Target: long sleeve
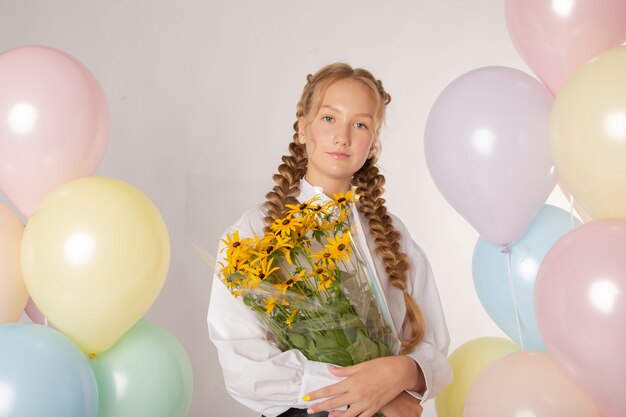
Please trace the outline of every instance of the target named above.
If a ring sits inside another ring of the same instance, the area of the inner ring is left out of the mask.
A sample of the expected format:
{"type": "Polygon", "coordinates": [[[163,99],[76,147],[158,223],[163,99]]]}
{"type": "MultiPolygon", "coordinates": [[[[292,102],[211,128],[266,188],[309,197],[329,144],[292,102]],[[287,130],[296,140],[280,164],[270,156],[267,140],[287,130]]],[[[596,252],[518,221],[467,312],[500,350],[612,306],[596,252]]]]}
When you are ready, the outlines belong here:
{"type": "MultiPolygon", "coordinates": [[[[306,408],[307,404],[302,401],[303,394],[340,381],[328,371],[327,364],[308,360],[297,350],[280,351],[270,340],[266,331],[254,312],[244,305],[241,299],[235,298],[216,274],[214,274],[207,318],[210,338],[216,346],[227,390],[231,396],[246,406],[267,416],[276,416],[291,407],[306,408]]],[[[244,215],[240,221],[229,229],[227,234],[239,229],[241,237],[252,236],[254,230],[262,230],[262,215],[259,209],[252,209],[244,215]]],[[[217,260],[222,261],[220,251],[224,244],[220,244],[217,260]]]]}
{"type": "Polygon", "coordinates": [[[426,326],[424,338],[409,355],[414,359],[423,371],[426,383],[426,390],[422,396],[415,395],[425,401],[432,398],[444,389],[453,379],[452,371],[447,359],[449,344],[449,336],[438,292],[430,265],[423,251],[411,238],[406,228],[402,224],[402,245],[409,259],[410,263],[408,282],[408,290],[421,309],[425,319],[426,326]]]}

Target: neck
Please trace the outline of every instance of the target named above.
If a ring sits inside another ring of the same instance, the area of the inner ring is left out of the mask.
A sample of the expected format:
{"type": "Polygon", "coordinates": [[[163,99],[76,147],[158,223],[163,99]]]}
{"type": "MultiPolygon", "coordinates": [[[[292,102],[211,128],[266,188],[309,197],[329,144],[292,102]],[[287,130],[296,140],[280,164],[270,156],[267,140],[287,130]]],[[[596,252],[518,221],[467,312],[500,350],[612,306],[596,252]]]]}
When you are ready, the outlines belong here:
{"type": "Polygon", "coordinates": [[[310,184],[314,186],[321,187],[326,195],[332,199],[333,194],[344,193],[349,190],[351,185],[350,180],[346,181],[341,179],[325,178],[324,180],[320,180],[312,177],[307,173],[305,176],[305,180],[310,184]]]}

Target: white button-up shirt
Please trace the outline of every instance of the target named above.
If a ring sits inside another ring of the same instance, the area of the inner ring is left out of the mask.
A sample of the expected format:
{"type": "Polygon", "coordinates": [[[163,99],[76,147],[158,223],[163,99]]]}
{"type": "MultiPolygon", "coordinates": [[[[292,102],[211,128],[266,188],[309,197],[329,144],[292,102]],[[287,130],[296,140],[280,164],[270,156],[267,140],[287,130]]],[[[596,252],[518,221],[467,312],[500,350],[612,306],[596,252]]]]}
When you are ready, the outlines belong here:
{"type": "MultiPolygon", "coordinates": [[[[306,393],[338,382],[344,379],[332,375],[327,368],[328,364],[309,360],[298,350],[290,350],[283,352],[272,342],[266,329],[254,312],[243,304],[243,300],[232,295],[216,273],[213,278],[208,314],[209,335],[217,349],[227,389],[232,396],[244,405],[269,417],[277,416],[291,407],[308,408],[302,398],[306,393]]],[[[410,264],[406,286],[409,293],[420,306],[426,321],[425,337],[408,356],[414,359],[423,372],[427,387],[423,395],[411,393],[424,401],[433,397],[452,381],[452,372],[447,360],[449,337],[437,289],[427,258],[417,244],[412,240],[406,227],[394,216],[390,214],[394,227],[401,233],[400,250],[407,254],[410,264]]],[[[369,231],[368,222],[359,211],[356,223],[366,241],[382,286],[397,332],[401,335],[406,309],[402,291],[390,284],[383,262],[375,253],[375,241],[369,231]]],[[[231,234],[238,230],[241,238],[262,235],[264,212],[260,204],[250,209],[224,233],[231,234]]],[[[318,195],[321,202],[328,201],[321,188],[313,186],[303,179],[298,201],[305,202],[318,195]]],[[[220,242],[216,261],[222,261],[224,244],[220,242]]]]}

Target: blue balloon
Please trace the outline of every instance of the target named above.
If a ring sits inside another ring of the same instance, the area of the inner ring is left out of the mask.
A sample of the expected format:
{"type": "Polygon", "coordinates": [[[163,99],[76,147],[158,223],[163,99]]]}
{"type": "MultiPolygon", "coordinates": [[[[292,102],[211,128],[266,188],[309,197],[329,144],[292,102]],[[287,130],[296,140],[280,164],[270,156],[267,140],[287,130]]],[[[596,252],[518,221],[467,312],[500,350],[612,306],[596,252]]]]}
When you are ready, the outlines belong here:
{"type": "Polygon", "coordinates": [[[98,408],[98,395],[95,377],[87,359],[74,343],[57,331],[40,325],[27,323],[15,323],[0,326],[0,417],[30,417],[35,416],[58,417],[96,417],[98,408]]]}
{"type": "MultiPolygon", "coordinates": [[[[549,249],[564,235],[572,230],[572,218],[569,212],[550,205],[545,205],[534,218],[524,236],[508,247],[510,257],[512,281],[519,313],[520,325],[524,349],[547,351],[537,325],[534,309],[534,287],[538,270],[549,249]]],[[[475,246],[472,265],[474,285],[482,305],[493,320],[512,340],[521,345],[510,283],[507,255],[502,246],[491,244],[481,237],[475,246]]],[[[574,228],[582,223],[574,218],[574,228]]]]}

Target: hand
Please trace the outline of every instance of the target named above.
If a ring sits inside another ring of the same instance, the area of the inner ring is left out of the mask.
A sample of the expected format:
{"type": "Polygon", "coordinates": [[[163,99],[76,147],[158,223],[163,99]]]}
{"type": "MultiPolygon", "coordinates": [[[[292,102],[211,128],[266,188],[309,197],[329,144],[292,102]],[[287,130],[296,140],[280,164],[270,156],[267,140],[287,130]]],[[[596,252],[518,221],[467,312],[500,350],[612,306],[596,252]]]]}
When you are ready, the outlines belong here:
{"type": "Polygon", "coordinates": [[[380,410],[386,417],[419,417],[422,415],[423,411],[420,400],[407,393],[405,390],[394,399],[380,410]]]}
{"type": "Polygon", "coordinates": [[[341,368],[330,368],[331,373],[340,377],[347,377],[343,381],[309,393],[310,400],[332,397],[309,407],[309,413],[324,411],[331,411],[346,406],[351,406],[348,410],[340,413],[334,411],[333,415],[345,417],[370,417],[393,400],[402,392],[407,389],[414,389],[420,379],[421,372],[413,359],[407,356],[391,356],[372,360],[352,366],[341,368]]]}

